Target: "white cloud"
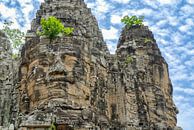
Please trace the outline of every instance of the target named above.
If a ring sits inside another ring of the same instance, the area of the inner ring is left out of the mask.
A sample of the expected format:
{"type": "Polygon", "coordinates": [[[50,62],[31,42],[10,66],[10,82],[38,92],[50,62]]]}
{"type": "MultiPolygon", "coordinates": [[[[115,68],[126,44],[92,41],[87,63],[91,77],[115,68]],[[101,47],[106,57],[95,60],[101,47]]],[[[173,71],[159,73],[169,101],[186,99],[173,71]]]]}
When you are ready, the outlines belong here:
{"type": "Polygon", "coordinates": [[[175,26],[179,24],[179,18],[178,18],[175,16],[167,16],[167,19],[169,23],[169,25],[175,26]]]}
{"type": "Polygon", "coordinates": [[[43,0],[39,0],[39,2],[43,3],[45,1],[43,0]]]}
{"type": "Polygon", "coordinates": [[[193,6],[189,5],[186,5],[181,8],[182,14],[182,15],[186,16],[185,15],[191,16],[189,15],[194,14],[194,10],[193,6]]]}
{"type": "Polygon", "coordinates": [[[118,38],[118,30],[115,28],[111,26],[111,28],[107,30],[108,29],[102,29],[102,31],[103,35],[106,40],[113,40],[118,38]]]}
{"type": "Polygon", "coordinates": [[[173,34],[172,32],[171,39],[173,43],[174,44],[179,45],[183,44],[183,41],[184,37],[181,33],[177,32],[174,32],[173,34]]]}
{"type": "MultiPolygon", "coordinates": [[[[9,20],[7,21],[12,21],[13,23],[11,27],[12,28],[19,28],[20,27],[16,19],[16,15],[17,17],[16,13],[16,9],[14,8],[10,8],[6,7],[3,3],[0,3],[0,14],[3,16],[0,16],[4,19],[9,20]]],[[[1,29],[3,27],[1,23],[1,29]]]]}
{"type": "Polygon", "coordinates": [[[188,25],[183,25],[179,27],[179,30],[183,32],[188,32],[189,28],[190,29],[192,28],[188,25]]]}
{"type": "Polygon", "coordinates": [[[32,4],[30,3],[33,1],[29,0],[19,0],[19,2],[22,8],[21,9],[24,14],[23,18],[24,16],[25,19],[25,23],[26,21],[25,25],[22,26],[25,26],[21,29],[24,31],[28,31],[26,30],[30,29],[30,22],[31,22],[29,18],[29,15],[31,11],[33,11],[34,8],[32,4]]]}
{"type": "Polygon", "coordinates": [[[174,98],[174,101],[178,103],[183,102],[188,102],[189,100],[190,99],[186,98],[182,95],[174,95],[173,100],[174,98]]]}
{"type": "Polygon", "coordinates": [[[114,15],[111,15],[111,23],[116,24],[120,24],[121,22],[122,16],[116,15],[112,14],[114,15]]]}
{"type": "Polygon", "coordinates": [[[151,0],[143,0],[143,3],[148,5],[152,7],[153,8],[158,8],[157,1],[153,0],[155,1],[151,0]]]}
{"type": "Polygon", "coordinates": [[[190,33],[189,30],[192,29],[193,25],[194,27],[194,23],[192,19],[190,18],[189,18],[185,20],[186,24],[180,26],[179,29],[180,31],[190,33]]]}
{"type": "Polygon", "coordinates": [[[96,0],[96,10],[101,13],[105,13],[105,12],[109,11],[110,7],[111,8],[109,4],[107,4],[109,3],[104,0],[96,0]]]}
{"type": "Polygon", "coordinates": [[[95,3],[89,3],[88,1],[87,6],[89,8],[95,8],[95,3]]]}
{"type": "Polygon", "coordinates": [[[167,24],[169,22],[165,19],[163,19],[159,21],[156,23],[156,26],[160,26],[161,27],[167,24]]]}
{"type": "Polygon", "coordinates": [[[157,43],[159,44],[168,45],[170,43],[164,39],[163,39],[159,37],[155,38],[157,39],[157,43]]]}
{"type": "Polygon", "coordinates": [[[15,17],[16,13],[16,12],[15,8],[10,8],[6,7],[3,3],[0,3],[0,14],[3,15],[4,18],[10,18],[11,16],[11,18],[15,17]]]}
{"type": "Polygon", "coordinates": [[[190,25],[194,25],[194,20],[190,18],[187,18],[186,21],[186,23],[190,25]]]}
{"type": "Polygon", "coordinates": [[[193,95],[194,97],[194,89],[187,87],[182,88],[184,87],[176,87],[175,86],[174,91],[178,91],[189,95],[193,95]]]}
{"type": "MultiPolygon", "coordinates": [[[[192,57],[192,58],[186,61],[185,62],[184,64],[189,67],[192,67],[194,64],[194,57],[192,57]]],[[[193,85],[194,87],[194,82],[193,85]]]]}
{"type": "MultiPolygon", "coordinates": [[[[182,67],[177,67],[177,68],[176,70],[175,68],[174,71],[172,74],[171,79],[174,81],[190,82],[194,81],[194,75],[191,71],[190,73],[188,69],[187,71],[186,68],[186,66],[182,65],[179,66],[184,66],[185,68],[182,70],[178,69],[179,68],[180,68],[182,67]]],[[[172,70],[173,72],[173,68],[172,70]]]]}
{"type": "Polygon", "coordinates": [[[153,9],[145,8],[141,9],[130,9],[126,10],[128,9],[114,10],[112,14],[112,15],[119,16],[119,17],[123,17],[127,15],[130,15],[128,16],[132,15],[143,16],[147,17],[155,15],[156,13],[153,9]]]}
{"type": "Polygon", "coordinates": [[[159,3],[164,4],[174,4],[180,1],[181,0],[157,0],[159,3]]]}
{"type": "Polygon", "coordinates": [[[130,0],[112,0],[112,1],[123,4],[126,4],[130,2],[130,0]]]}
{"type": "Polygon", "coordinates": [[[181,102],[177,105],[179,109],[178,120],[178,125],[184,128],[184,130],[193,130],[193,125],[194,113],[193,115],[194,111],[194,106],[193,106],[190,104],[186,102],[181,102]]]}
{"type": "Polygon", "coordinates": [[[90,2],[88,6],[88,7],[92,8],[92,11],[96,17],[97,17],[98,21],[104,20],[106,17],[105,13],[106,13],[112,9],[112,6],[109,4],[110,3],[104,0],[95,0],[95,2],[90,2]]]}
{"type": "Polygon", "coordinates": [[[148,26],[149,28],[150,24],[150,23],[146,21],[143,21],[143,25],[148,26]]]}
{"type": "Polygon", "coordinates": [[[107,41],[107,45],[109,50],[111,54],[115,54],[116,49],[116,45],[111,41],[107,41]]]}
{"type": "Polygon", "coordinates": [[[186,1],[190,4],[194,4],[194,0],[188,0],[186,1]]]}
{"type": "Polygon", "coordinates": [[[161,28],[157,26],[152,26],[150,27],[151,31],[152,31],[156,34],[163,37],[165,36],[169,36],[170,32],[171,33],[169,29],[167,28],[161,28]]]}
{"type": "Polygon", "coordinates": [[[134,10],[130,10],[129,13],[141,16],[152,16],[156,13],[151,9],[147,8],[143,8],[143,9],[134,10]]]}

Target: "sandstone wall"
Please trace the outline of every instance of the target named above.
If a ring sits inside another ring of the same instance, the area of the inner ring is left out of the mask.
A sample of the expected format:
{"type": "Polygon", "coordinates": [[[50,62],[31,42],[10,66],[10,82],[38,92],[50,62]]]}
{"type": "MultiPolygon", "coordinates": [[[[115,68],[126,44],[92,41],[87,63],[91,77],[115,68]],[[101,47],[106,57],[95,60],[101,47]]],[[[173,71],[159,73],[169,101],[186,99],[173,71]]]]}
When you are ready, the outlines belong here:
{"type": "MultiPolygon", "coordinates": [[[[130,107],[126,107],[128,115],[132,118],[128,121],[135,119],[132,124],[143,127],[143,128],[148,129],[154,128],[161,129],[167,128],[170,129],[174,128],[176,125],[176,119],[177,109],[172,100],[172,86],[171,82],[169,78],[168,70],[168,66],[166,62],[163,57],[162,57],[152,33],[148,29],[147,27],[140,26],[136,26],[129,29],[126,27],[124,28],[120,37],[117,51],[117,55],[119,60],[119,64],[121,69],[120,71],[122,75],[123,86],[126,91],[125,91],[127,103],[126,104],[130,107]],[[128,57],[132,58],[131,62],[126,63],[128,57]]],[[[131,124],[131,122],[128,123],[131,124]]]]}
{"type": "Polygon", "coordinates": [[[105,57],[108,53],[108,51],[104,41],[103,42],[102,34],[98,27],[97,21],[90,11],[82,1],[54,1],[51,3],[48,2],[43,4],[37,14],[37,18],[32,23],[32,28],[27,35],[26,43],[22,51],[22,62],[20,66],[20,81],[21,85],[19,89],[20,93],[20,112],[23,116],[21,119],[21,126],[27,126],[29,127],[34,124],[38,125],[42,125],[42,121],[44,125],[50,125],[51,121],[54,121],[58,124],[67,124],[75,128],[90,128],[101,127],[100,124],[104,123],[108,123],[105,108],[107,103],[105,99],[107,75],[107,64],[105,57]],[[53,15],[60,19],[66,26],[70,26],[76,28],[72,36],[66,36],[55,39],[50,45],[48,38],[40,37],[35,34],[36,30],[40,28],[40,18],[49,16],[53,15]]]}
{"type": "Polygon", "coordinates": [[[158,48],[155,40],[152,34],[147,27],[141,26],[137,26],[130,28],[125,27],[122,31],[115,56],[110,54],[104,41],[95,18],[82,0],[48,0],[41,5],[40,9],[37,13],[36,17],[32,22],[31,30],[28,31],[26,38],[26,43],[23,48],[21,54],[21,62],[19,70],[19,78],[20,84],[18,88],[19,94],[19,120],[18,118],[19,127],[23,129],[29,128],[33,129],[38,128],[48,128],[53,121],[57,126],[58,130],[63,129],[90,130],[88,129],[111,130],[138,130],[142,129],[146,130],[165,129],[171,130],[180,129],[176,127],[176,118],[177,110],[172,100],[172,85],[168,73],[168,67],[158,48]],[[49,16],[54,16],[60,19],[65,26],[74,27],[75,30],[72,36],[63,36],[57,38],[50,43],[48,38],[44,37],[40,37],[36,35],[36,31],[41,30],[40,21],[42,17],[46,18],[49,16]]]}

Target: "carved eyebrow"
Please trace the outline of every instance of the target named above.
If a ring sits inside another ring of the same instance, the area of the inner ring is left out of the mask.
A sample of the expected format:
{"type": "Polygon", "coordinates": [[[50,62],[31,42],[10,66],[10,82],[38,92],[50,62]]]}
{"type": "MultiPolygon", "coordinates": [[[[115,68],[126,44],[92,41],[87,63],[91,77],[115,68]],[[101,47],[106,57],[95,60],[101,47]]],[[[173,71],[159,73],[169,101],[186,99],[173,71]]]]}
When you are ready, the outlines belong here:
{"type": "Polygon", "coordinates": [[[77,59],[77,52],[75,51],[70,51],[66,52],[60,53],[62,54],[60,55],[65,57],[66,55],[76,57],[77,59]]]}
{"type": "Polygon", "coordinates": [[[80,48],[72,46],[61,46],[58,51],[59,51],[61,55],[65,55],[64,54],[77,57],[80,57],[80,48]]]}
{"type": "Polygon", "coordinates": [[[49,60],[46,58],[44,58],[40,60],[39,63],[41,65],[45,65],[49,64],[49,60]]]}

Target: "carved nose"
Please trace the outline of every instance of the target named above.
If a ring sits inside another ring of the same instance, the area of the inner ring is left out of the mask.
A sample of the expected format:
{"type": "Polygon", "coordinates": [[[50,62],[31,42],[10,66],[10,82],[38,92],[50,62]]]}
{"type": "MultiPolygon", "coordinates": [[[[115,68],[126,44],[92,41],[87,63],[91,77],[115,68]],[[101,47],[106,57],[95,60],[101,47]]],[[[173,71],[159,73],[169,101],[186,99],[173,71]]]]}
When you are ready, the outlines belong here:
{"type": "Polygon", "coordinates": [[[54,63],[49,69],[49,73],[50,75],[57,74],[67,75],[67,71],[62,62],[58,60],[57,59],[55,63],[54,61],[54,63]]]}

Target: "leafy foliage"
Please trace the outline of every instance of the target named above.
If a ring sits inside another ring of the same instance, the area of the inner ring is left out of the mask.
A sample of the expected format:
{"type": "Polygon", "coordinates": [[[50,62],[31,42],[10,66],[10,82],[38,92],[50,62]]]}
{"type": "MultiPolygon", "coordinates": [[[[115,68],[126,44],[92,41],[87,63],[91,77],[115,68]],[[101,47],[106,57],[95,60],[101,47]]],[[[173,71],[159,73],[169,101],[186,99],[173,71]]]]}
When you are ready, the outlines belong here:
{"type": "Polygon", "coordinates": [[[129,17],[130,16],[124,16],[121,20],[121,22],[128,26],[129,27],[131,27],[137,25],[143,25],[143,23],[144,17],[142,16],[138,18],[137,16],[133,16],[129,17]]]}
{"type": "Polygon", "coordinates": [[[152,44],[153,40],[152,39],[146,38],[144,40],[145,43],[150,43],[151,42],[152,44]]]}
{"type": "Polygon", "coordinates": [[[133,62],[133,58],[129,55],[129,57],[128,55],[125,61],[125,64],[128,64],[133,62]]]}
{"type": "Polygon", "coordinates": [[[24,44],[24,39],[25,35],[24,32],[23,32],[18,29],[11,29],[11,25],[14,23],[10,22],[5,22],[2,30],[6,35],[10,41],[14,49],[16,49],[20,48],[21,45],[24,44]]]}
{"type": "Polygon", "coordinates": [[[61,35],[62,34],[67,35],[71,35],[73,33],[74,29],[75,28],[67,27],[63,27],[65,26],[61,23],[62,22],[53,16],[51,16],[47,19],[42,18],[41,20],[42,32],[38,32],[38,34],[42,36],[46,36],[51,40],[55,39],[56,37],[61,35]]]}
{"type": "Polygon", "coordinates": [[[18,58],[18,54],[12,54],[12,59],[17,59],[18,58]]]}
{"type": "Polygon", "coordinates": [[[71,35],[73,33],[74,29],[74,28],[73,28],[68,27],[64,28],[64,33],[67,35],[71,35]]]}
{"type": "Polygon", "coordinates": [[[49,129],[50,130],[56,130],[56,125],[55,127],[54,123],[52,123],[49,129]]]}

